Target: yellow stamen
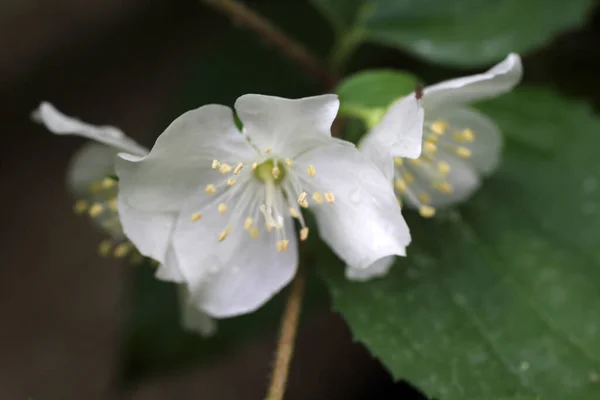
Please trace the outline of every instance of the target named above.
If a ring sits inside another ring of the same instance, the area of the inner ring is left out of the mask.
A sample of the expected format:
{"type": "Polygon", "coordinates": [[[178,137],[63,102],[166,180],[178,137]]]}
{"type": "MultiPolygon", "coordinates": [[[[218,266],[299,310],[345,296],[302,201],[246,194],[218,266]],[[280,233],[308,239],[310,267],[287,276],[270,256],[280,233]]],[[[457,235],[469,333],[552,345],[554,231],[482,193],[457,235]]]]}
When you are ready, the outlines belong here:
{"type": "Polygon", "coordinates": [[[98,253],[100,256],[105,257],[109,256],[110,252],[111,252],[112,244],[110,240],[104,240],[99,244],[98,249],[98,253]]]}
{"type": "Polygon", "coordinates": [[[438,168],[441,173],[446,174],[450,172],[450,166],[448,163],[444,161],[440,161],[438,164],[438,168]]]}
{"type": "Polygon", "coordinates": [[[257,228],[253,226],[253,227],[250,228],[249,233],[252,239],[254,239],[258,238],[259,234],[259,232],[257,228]]]}
{"type": "Polygon", "coordinates": [[[307,193],[305,192],[301,192],[297,200],[299,204],[303,203],[306,199],[307,197],[307,193]]]}
{"type": "Polygon", "coordinates": [[[212,169],[216,169],[220,167],[220,163],[217,159],[213,160],[212,165],[212,169]]]}
{"type": "Polygon", "coordinates": [[[309,232],[309,228],[307,227],[303,227],[305,228],[300,229],[300,240],[303,241],[307,239],[308,237],[309,232]]]}
{"type": "Polygon", "coordinates": [[[474,141],[475,137],[475,135],[473,131],[469,128],[467,128],[462,131],[462,133],[461,131],[457,139],[460,141],[470,142],[474,141]]]}
{"type": "Polygon", "coordinates": [[[101,205],[103,204],[95,203],[90,207],[88,212],[90,216],[94,218],[101,214],[104,210],[104,207],[101,205]]]}
{"type": "Polygon", "coordinates": [[[400,179],[396,179],[394,183],[396,190],[397,190],[401,193],[405,193],[407,187],[405,181],[400,179]]]}
{"type": "Polygon", "coordinates": [[[420,205],[419,211],[420,215],[426,218],[429,218],[434,216],[435,214],[435,210],[433,207],[426,205],[422,205],[421,207],[420,205]]]}
{"type": "Polygon", "coordinates": [[[232,169],[233,168],[229,165],[225,163],[220,165],[219,170],[220,173],[225,174],[229,173],[232,169]]]}
{"type": "Polygon", "coordinates": [[[458,155],[463,158],[470,158],[472,154],[470,149],[461,146],[456,149],[457,156],[458,155]]]}
{"type": "Polygon", "coordinates": [[[316,167],[315,169],[314,165],[309,165],[308,168],[308,174],[312,177],[316,176],[316,167]]]}
{"type": "Polygon", "coordinates": [[[78,200],[74,205],[73,209],[76,214],[80,215],[84,213],[87,209],[88,208],[88,204],[87,201],[83,200],[78,200]]]}
{"type": "Polygon", "coordinates": [[[211,184],[208,184],[205,188],[205,193],[210,194],[214,194],[216,191],[215,185],[211,184]]]}
{"type": "Polygon", "coordinates": [[[334,194],[330,192],[325,192],[327,193],[324,193],[325,198],[327,202],[331,204],[335,202],[335,198],[334,194]]]}
{"type": "Polygon", "coordinates": [[[236,179],[232,178],[229,178],[227,181],[228,186],[232,186],[237,182],[236,179]]]}
{"type": "Polygon", "coordinates": [[[439,191],[446,194],[450,194],[453,192],[453,188],[452,185],[446,182],[441,182],[437,187],[439,191]]]}
{"type": "Polygon", "coordinates": [[[192,222],[196,222],[202,219],[202,215],[203,216],[201,212],[197,212],[192,214],[191,219],[192,222]]]}
{"type": "Polygon", "coordinates": [[[431,201],[431,200],[430,196],[426,193],[423,192],[419,194],[419,199],[424,203],[430,203],[431,201]]]}
{"type": "Polygon", "coordinates": [[[299,218],[299,214],[297,210],[294,208],[290,207],[289,210],[290,215],[294,218],[299,218]]]}
{"type": "Polygon", "coordinates": [[[256,163],[255,161],[251,166],[252,171],[255,171],[258,165],[257,161],[256,163]]]}
{"type": "Polygon", "coordinates": [[[304,208],[308,208],[309,206],[308,202],[306,199],[300,202],[299,203],[300,206],[304,208]]]}
{"type": "Polygon", "coordinates": [[[448,127],[448,122],[440,120],[439,120],[437,121],[436,121],[432,124],[431,129],[435,134],[439,135],[443,135],[446,130],[448,127]]]}
{"type": "Polygon", "coordinates": [[[102,188],[107,189],[113,187],[116,183],[117,182],[113,179],[107,177],[103,179],[101,183],[102,188]]]}
{"type": "Polygon", "coordinates": [[[277,242],[277,251],[280,252],[284,251],[288,251],[288,245],[289,241],[287,240],[280,240],[278,241],[277,242]]]}
{"type": "Polygon", "coordinates": [[[89,188],[90,193],[95,193],[103,189],[102,187],[102,183],[101,181],[97,181],[92,183],[89,188]]]}
{"type": "Polygon", "coordinates": [[[220,232],[218,238],[219,242],[221,242],[226,239],[231,232],[232,229],[229,225],[224,231],[220,232]]]}
{"type": "Polygon", "coordinates": [[[398,205],[401,207],[403,206],[403,202],[401,197],[399,195],[397,198],[398,205]]]}
{"type": "Polygon", "coordinates": [[[403,175],[404,179],[408,185],[413,182],[414,182],[414,176],[409,172],[404,172],[403,175]]]}
{"type": "Polygon", "coordinates": [[[244,228],[245,230],[249,230],[252,227],[253,223],[253,218],[249,217],[245,220],[244,224],[244,228]]]}
{"type": "Polygon", "coordinates": [[[271,147],[266,147],[264,151],[266,153],[270,153],[272,151],[271,147]]]}
{"type": "Polygon", "coordinates": [[[113,211],[117,211],[118,206],[117,205],[117,199],[115,198],[111,199],[108,202],[109,209],[113,211]]]}
{"type": "Polygon", "coordinates": [[[275,179],[277,179],[280,175],[280,169],[276,166],[275,165],[272,169],[272,174],[275,179]]]}
{"type": "Polygon", "coordinates": [[[409,160],[410,163],[415,166],[420,166],[421,164],[421,160],[419,159],[413,159],[409,160]]]}
{"type": "Polygon", "coordinates": [[[126,243],[122,243],[115,247],[113,254],[115,258],[122,258],[126,256],[130,251],[132,249],[132,245],[128,242],[124,242],[126,243]]]}
{"type": "Polygon", "coordinates": [[[323,202],[323,196],[318,192],[314,192],[312,196],[313,200],[318,204],[322,204],[323,202]]]}
{"type": "Polygon", "coordinates": [[[400,157],[395,157],[394,160],[394,164],[399,167],[403,165],[403,159],[400,157]]]}
{"type": "Polygon", "coordinates": [[[427,152],[431,153],[435,153],[437,150],[437,145],[434,143],[430,141],[426,141],[424,144],[424,150],[427,152]]]}
{"type": "Polygon", "coordinates": [[[235,168],[233,172],[236,175],[238,175],[241,171],[244,166],[244,163],[240,162],[235,168]]]}
{"type": "Polygon", "coordinates": [[[220,203],[218,206],[218,212],[222,214],[224,214],[227,210],[227,205],[224,203],[220,203]]]}
{"type": "Polygon", "coordinates": [[[291,168],[294,164],[292,160],[288,158],[287,158],[284,160],[287,166],[291,168]]]}

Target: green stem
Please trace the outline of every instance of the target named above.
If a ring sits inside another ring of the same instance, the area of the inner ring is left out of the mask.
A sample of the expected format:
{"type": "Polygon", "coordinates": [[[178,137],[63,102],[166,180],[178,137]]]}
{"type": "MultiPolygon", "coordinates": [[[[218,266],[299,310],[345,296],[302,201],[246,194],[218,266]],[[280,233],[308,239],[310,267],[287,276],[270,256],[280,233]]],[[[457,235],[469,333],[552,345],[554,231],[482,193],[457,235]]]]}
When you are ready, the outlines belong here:
{"type": "Polygon", "coordinates": [[[346,66],[346,64],[349,58],[353,53],[356,48],[361,42],[362,38],[358,31],[355,31],[349,34],[340,32],[337,36],[337,39],[329,58],[329,65],[330,69],[338,74],[342,74],[346,66]]]}

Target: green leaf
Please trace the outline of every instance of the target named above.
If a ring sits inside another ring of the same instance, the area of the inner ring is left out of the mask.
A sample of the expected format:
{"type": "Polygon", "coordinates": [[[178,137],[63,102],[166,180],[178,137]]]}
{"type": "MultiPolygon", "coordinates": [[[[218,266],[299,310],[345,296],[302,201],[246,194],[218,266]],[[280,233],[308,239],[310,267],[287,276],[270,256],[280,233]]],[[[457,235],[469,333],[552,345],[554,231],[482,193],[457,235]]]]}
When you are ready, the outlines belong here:
{"type": "MultiPolygon", "coordinates": [[[[330,20],[338,34],[338,52],[349,53],[355,45],[363,41],[379,43],[409,51],[434,62],[458,66],[476,66],[501,60],[508,52],[526,52],[546,44],[557,34],[583,24],[587,13],[595,4],[593,0],[574,0],[567,2],[540,0],[401,0],[310,0],[330,20]]],[[[335,58],[339,59],[344,56],[337,54],[335,58]]]]}
{"type": "Polygon", "coordinates": [[[418,83],[417,78],[408,73],[396,70],[381,69],[383,70],[369,70],[360,72],[345,79],[339,84],[335,90],[339,96],[340,102],[340,106],[339,115],[355,117],[364,121],[368,126],[372,126],[379,121],[383,113],[389,105],[399,98],[415,90],[418,83]]]}
{"type": "Polygon", "coordinates": [[[600,248],[597,241],[600,230],[600,164],[597,150],[600,146],[600,119],[585,105],[572,102],[546,91],[522,90],[485,104],[480,107],[500,125],[506,135],[506,150],[501,168],[465,206],[429,221],[411,213],[405,213],[413,236],[408,258],[400,259],[387,277],[366,283],[352,283],[344,279],[340,266],[333,263],[322,271],[332,293],[335,308],[345,317],[356,339],[361,341],[379,358],[395,377],[409,380],[432,396],[446,400],[513,398],[516,393],[550,399],[597,400],[600,395],[598,376],[600,369],[600,248]]]}

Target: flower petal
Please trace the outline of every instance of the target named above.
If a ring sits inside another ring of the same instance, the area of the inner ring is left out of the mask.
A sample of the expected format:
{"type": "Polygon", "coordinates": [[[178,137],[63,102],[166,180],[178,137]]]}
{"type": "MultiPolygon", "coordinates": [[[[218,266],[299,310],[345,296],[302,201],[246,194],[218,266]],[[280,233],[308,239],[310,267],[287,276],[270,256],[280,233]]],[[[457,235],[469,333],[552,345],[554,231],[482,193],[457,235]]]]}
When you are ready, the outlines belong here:
{"type": "Polygon", "coordinates": [[[67,182],[70,189],[77,198],[86,197],[89,195],[89,189],[91,184],[96,181],[99,181],[109,175],[115,175],[114,166],[115,160],[118,150],[108,145],[97,143],[87,143],[79,149],[71,159],[67,172],[67,182]]]}
{"type": "Polygon", "coordinates": [[[120,180],[121,195],[129,205],[141,210],[177,211],[184,200],[197,190],[199,186],[204,186],[215,178],[215,171],[210,168],[213,160],[236,163],[246,159],[254,154],[252,149],[234,123],[232,110],[225,106],[211,104],[185,113],[172,122],[159,137],[148,156],[137,159],[121,154],[115,166],[120,180]]]}
{"type": "Polygon", "coordinates": [[[484,175],[488,175],[496,169],[500,160],[502,145],[502,134],[496,124],[489,118],[483,114],[475,110],[466,108],[442,109],[436,110],[431,113],[433,119],[445,120],[455,129],[459,130],[470,129],[473,133],[473,141],[465,143],[465,147],[469,148],[471,152],[471,156],[467,161],[474,167],[476,171],[484,175]]]}
{"type": "MultiPolygon", "coordinates": [[[[177,213],[171,212],[148,212],[140,211],[132,207],[119,195],[118,200],[118,210],[121,223],[125,234],[137,248],[142,255],[152,258],[163,264],[163,267],[169,267],[174,266],[174,263],[166,263],[171,260],[167,258],[171,238],[177,216],[177,213]]],[[[176,276],[175,272],[166,275],[176,276]]]]}
{"type": "Polygon", "coordinates": [[[374,127],[364,136],[359,145],[360,151],[368,158],[379,167],[386,177],[391,181],[393,174],[392,157],[400,157],[417,158],[421,153],[423,130],[424,113],[419,100],[412,94],[396,101],[390,107],[379,124],[374,127]]]}
{"type": "Polygon", "coordinates": [[[365,268],[358,268],[347,265],[345,273],[347,279],[351,280],[364,282],[372,279],[381,277],[385,276],[393,265],[394,264],[395,256],[388,256],[380,259],[375,262],[369,266],[365,268]]]}
{"type": "Polygon", "coordinates": [[[495,97],[508,91],[518,84],[522,77],[522,63],[519,55],[511,53],[503,61],[484,73],[445,81],[428,87],[424,89],[423,102],[423,106],[427,111],[444,106],[455,106],[489,98],[495,97]]]}
{"type": "Polygon", "coordinates": [[[217,332],[217,322],[211,317],[198,309],[190,300],[190,295],[185,285],[181,285],[178,289],[179,299],[180,304],[181,322],[183,328],[189,331],[198,333],[203,336],[207,337],[212,336],[217,332]]]}
{"type": "Polygon", "coordinates": [[[32,118],[37,122],[43,124],[52,132],[59,135],[71,134],[85,137],[108,145],[125,152],[137,155],[147,155],[147,150],[125,135],[122,131],[115,127],[109,126],[96,126],[85,123],[75,118],[69,117],[61,113],[51,104],[47,102],[42,102],[38,108],[32,114],[32,118]]]}
{"type": "Polygon", "coordinates": [[[335,203],[316,205],[309,207],[316,214],[320,237],[349,265],[359,268],[366,268],[382,257],[393,255],[405,256],[405,249],[410,242],[410,234],[402,215],[390,182],[377,167],[354,148],[336,144],[308,152],[297,161],[312,164],[316,167],[317,174],[303,185],[311,190],[321,190],[334,193],[335,203]]]}
{"type": "Polygon", "coordinates": [[[160,280],[179,283],[183,283],[186,282],[180,266],[179,260],[175,252],[172,242],[168,244],[165,255],[165,259],[163,263],[159,265],[155,273],[155,277],[160,280]]]}
{"type": "Polygon", "coordinates": [[[291,219],[284,223],[285,234],[289,242],[287,251],[277,252],[275,236],[275,231],[268,232],[262,231],[256,239],[251,239],[246,232],[240,229],[237,233],[239,238],[229,237],[223,244],[229,240],[236,243],[235,249],[232,253],[225,248],[208,258],[204,258],[202,262],[211,272],[204,280],[191,287],[193,302],[197,307],[213,317],[224,318],[253,312],[264,304],[290,282],[296,272],[298,261],[298,253],[296,236],[291,219]]]}
{"type": "Polygon", "coordinates": [[[339,101],[336,95],[330,94],[298,99],[290,99],[254,94],[247,94],[238,98],[235,104],[236,111],[244,126],[244,130],[255,144],[261,149],[268,147],[280,154],[291,157],[313,147],[326,137],[331,136],[330,129],[339,109],[339,101]]]}

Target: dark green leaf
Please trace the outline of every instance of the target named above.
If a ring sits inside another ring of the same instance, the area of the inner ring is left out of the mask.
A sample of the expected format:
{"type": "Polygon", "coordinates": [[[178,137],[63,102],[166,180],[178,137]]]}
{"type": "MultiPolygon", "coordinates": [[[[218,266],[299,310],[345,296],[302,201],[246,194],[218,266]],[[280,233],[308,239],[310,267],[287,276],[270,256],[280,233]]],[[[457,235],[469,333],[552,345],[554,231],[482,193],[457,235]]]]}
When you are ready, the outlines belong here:
{"type": "Polygon", "coordinates": [[[566,2],[539,0],[370,0],[312,0],[313,4],[330,20],[338,33],[341,43],[367,41],[376,42],[403,49],[435,62],[459,66],[474,66],[491,63],[500,60],[510,52],[526,52],[546,44],[557,34],[582,24],[588,12],[594,4],[594,0],[574,0],[566,2]]]}
{"type": "Polygon", "coordinates": [[[480,108],[497,121],[508,138],[502,167],[467,205],[440,218],[425,220],[411,213],[406,216],[414,238],[407,258],[399,260],[388,277],[365,283],[352,283],[345,280],[338,265],[322,268],[334,299],[335,308],[343,314],[356,337],[378,356],[396,378],[407,379],[434,397],[446,400],[514,398],[516,393],[550,399],[597,400],[600,395],[598,376],[600,369],[600,247],[598,243],[600,228],[600,165],[597,154],[600,143],[600,120],[586,106],[568,101],[548,92],[523,90],[484,105],[480,108]]]}

